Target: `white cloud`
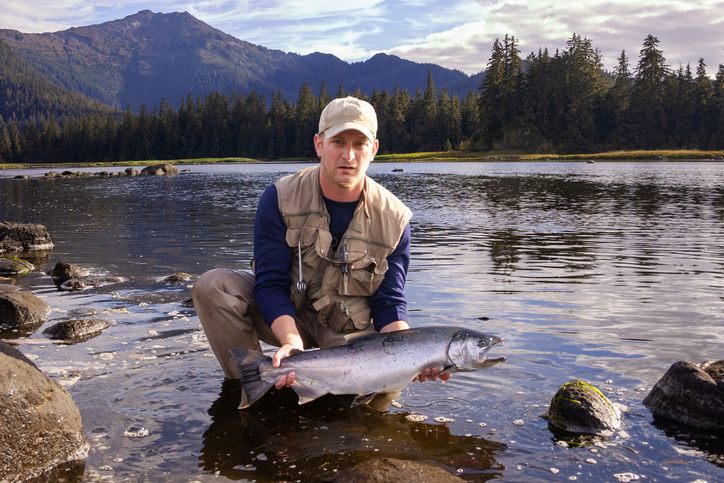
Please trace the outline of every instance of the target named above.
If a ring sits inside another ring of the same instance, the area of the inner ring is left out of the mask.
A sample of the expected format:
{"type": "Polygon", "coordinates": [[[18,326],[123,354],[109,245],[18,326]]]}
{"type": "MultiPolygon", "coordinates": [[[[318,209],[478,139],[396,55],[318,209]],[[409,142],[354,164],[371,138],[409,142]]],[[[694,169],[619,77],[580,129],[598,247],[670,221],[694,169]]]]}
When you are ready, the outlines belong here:
{"type": "Polygon", "coordinates": [[[548,48],[552,54],[557,49],[564,49],[567,41],[574,33],[591,39],[593,46],[602,50],[606,67],[612,69],[621,51],[625,49],[629,58],[636,60],[643,41],[649,33],[660,39],[659,46],[671,64],[691,62],[696,63],[700,57],[704,57],[712,73],[724,59],[721,43],[715,40],[724,25],[724,0],[685,1],[681,0],[639,0],[635,2],[620,0],[510,0],[491,5],[482,5],[469,2],[460,3],[455,10],[460,19],[459,25],[449,30],[430,33],[421,41],[391,47],[385,51],[419,62],[435,62],[470,73],[478,72],[487,65],[493,41],[508,34],[513,35],[518,39],[522,57],[541,48],[548,48]]]}

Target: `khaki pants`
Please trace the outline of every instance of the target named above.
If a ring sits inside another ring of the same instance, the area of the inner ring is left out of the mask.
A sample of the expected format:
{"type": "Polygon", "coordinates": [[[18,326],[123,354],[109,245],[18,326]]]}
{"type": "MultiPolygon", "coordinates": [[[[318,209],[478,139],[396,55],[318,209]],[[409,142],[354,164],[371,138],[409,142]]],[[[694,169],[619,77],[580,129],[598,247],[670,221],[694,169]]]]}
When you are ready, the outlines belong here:
{"type": "MultiPolygon", "coordinates": [[[[212,349],[224,372],[226,378],[239,379],[240,375],[236,361],[230,353],[228,349],[239,348],[261,351],[260,341],[279,347],[280,343],[270,328],[264,322],[254,295],[255,276],[248,272],[240,272],[224,269],[215,269],[203,274],[193,286],[192,293],[195,308],[212,349]]],[[[295,315],[296,324],[306,349],[317,347],[324,348],[342,345],[345,341],[344,334],[335,332],[328,327],[322,326],[318,321],[318,313],[311,309],[304,308],[295,315]]]]}

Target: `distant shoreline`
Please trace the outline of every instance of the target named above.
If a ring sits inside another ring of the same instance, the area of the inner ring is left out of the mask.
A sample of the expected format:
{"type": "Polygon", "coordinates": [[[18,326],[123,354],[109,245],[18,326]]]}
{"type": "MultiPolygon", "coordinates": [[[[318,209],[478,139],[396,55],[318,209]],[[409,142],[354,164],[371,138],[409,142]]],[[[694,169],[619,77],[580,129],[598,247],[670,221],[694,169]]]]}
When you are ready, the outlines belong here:
{"type": "MultiPolygon", "coordinates": [[[[557,154],[531,154],[509,151],[471,152],[435,152],[400,154],[387,154],[375,156],[375,161],[384,163],[407,162],[511,162],[580,161],[584,162],[593,161],[697,161],[723,162],[724,151],[672,150],[661,150],[649,151],[639,150],[637,151],[620,151],[586,154],[561,155],[557,154]]],[[[0,169],[62,168],[81,167],[117,167],[144,166],[165,163],[177,165],[212,164],[275,163],[295,163],[316,162],[316,159],[305,158],[268,160],[231,157],[211,158],[164,160],[150,160],[86,163],[0,164],[0,169]]]]}

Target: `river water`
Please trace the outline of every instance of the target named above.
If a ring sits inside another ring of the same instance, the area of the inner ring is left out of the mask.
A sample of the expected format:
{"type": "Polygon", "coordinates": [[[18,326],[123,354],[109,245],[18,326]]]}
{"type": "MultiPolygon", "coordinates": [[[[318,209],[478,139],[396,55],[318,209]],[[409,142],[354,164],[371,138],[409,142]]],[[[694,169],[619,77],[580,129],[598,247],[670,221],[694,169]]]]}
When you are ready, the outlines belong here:
{"type": "Polygon", "coordinates": [[[381,456],[431,462],[468,481],[624,481],[637,475],[642,481],[724,481],[724,445],[715,438],[655,422],[641,400],[675,360],[718,360],[724,358],[724,163],[561,162],[553,163],[373,163],[368,173],[412,208],[412,259],[406,292],[412,326],[457,325],[481,329],[506,339],[490,355],[508,357],[504,364],[482,372],[455,374],[449,382],[412,383],[393,403],[380,397],[373,405],[349,409],[351,397],[327,397],[299,407],[291,390],[271,394],[258,406],[239,412],[239,384],[225,383],[193,310],[186,305],[194,279],[211,268],[249,269],[255,207],[262,190],[279,177],[302,168],[304,164],[260,164],[193,166],[178,176],[34,180],[12,180],[19,172],[40,176],[47,170],[0,170],[0,221],[46,224],[55,245],[51,253],[31,259],[37,270],[12,282],[44,299],[54,309],[47,324],[32,333],[2,333],[0,337],[43,339],[42,331],[59,320],[84,317],[102,318],[114,324],[99,337],[69,346],[46,344],[20,347],[44,372],[68,388],[80,410],[91,448],[83,477],[84,481],[327,481],[354,463],[381,456]],[[615,402],[626,406],[622,431],[613,436],[582,442],[556,439],[541,416],[558,388],[575,377],[593,384],[615,402]],[[79,292],[59,292],[45,273],[59,260],[125,281],[79,292]],[[159,280],[178,271],[192,275],[188,284],[169,285],[159,280]],[[407,420],[410,413],[429,417],[424,423],[407,420]]]}

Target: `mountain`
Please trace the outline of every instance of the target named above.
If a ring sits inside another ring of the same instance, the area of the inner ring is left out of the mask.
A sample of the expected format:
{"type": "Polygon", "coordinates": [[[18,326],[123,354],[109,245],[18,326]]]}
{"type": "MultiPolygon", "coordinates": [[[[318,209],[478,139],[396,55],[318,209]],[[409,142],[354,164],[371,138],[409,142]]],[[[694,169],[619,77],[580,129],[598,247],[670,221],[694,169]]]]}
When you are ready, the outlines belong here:
{"type": "Polygon", "coordinates": [[[308,82],[315,92],[325,80],[330,93],[336,94],[340,81],[347,92],[359,89],[369,95],[376,89],[391,91],[397,86],[413,94],[418,86],[424,89],[430,69],[438,91],[448,86],[448,92],[462,98],[479,85],[479,78],[432,64],[420,64],[389,55],[379,54],[364,62],[348,63],[332,55],[317,53],[302,55],[274,50],[252,44],[219,31],[187,13],[156,13],[146,10],[119,20],[52,33],[28,34],[6,29],[0,31],[0,38],[8,43],[18,55],[53,84],[120,109],[130,105],[134,113],[141,105],[158,106],[163,98],[176,105],[189,94],[202,96],[211,91],[229,93],[233,90],[245,94],[253,89],[269,98],[279,88],[286,99],[295,101],[304,82],[308,82]]]}
{"type": "Polygon", "coordinates": [[[43,119],[50,119],[55,118],[60,122],[70,119],[90,116],[96,114],[105,114],[115,111],[109,106],[58,86],[49,81],[47,77],[40,73],[21,57],[5,42],[0,39],[0,124],[17,122],[21,124],[29,121],[36,123],[43,119]]]}

